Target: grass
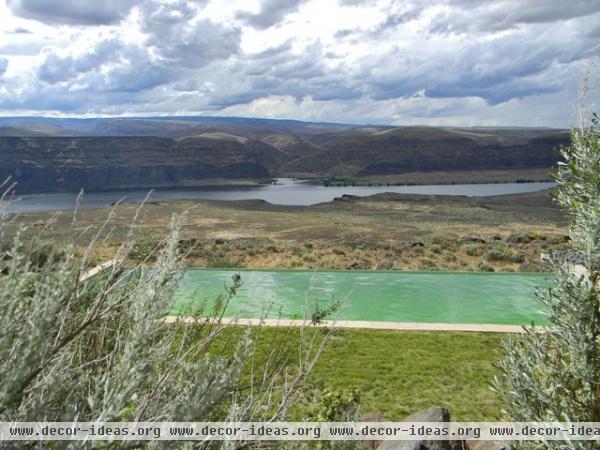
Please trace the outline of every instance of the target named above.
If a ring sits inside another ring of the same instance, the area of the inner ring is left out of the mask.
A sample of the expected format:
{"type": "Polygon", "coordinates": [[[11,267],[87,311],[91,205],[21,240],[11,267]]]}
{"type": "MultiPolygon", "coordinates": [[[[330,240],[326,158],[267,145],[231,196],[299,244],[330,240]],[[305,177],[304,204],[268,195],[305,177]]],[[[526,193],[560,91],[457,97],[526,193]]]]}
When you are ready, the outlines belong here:
{"type": "Polygon", "coordinates": [[[310,380],[317,388],[344,389],[357,388],[361,395],[361,409],[363,413],[378,412],[387,420],[399,420],[416,411],[435,405],[446,407],[450,410],[454,420],[491,420],[499,418],[500,409],[496,398],[489,388],[494,372],[493,364],[500,359],[502,352],[500,345],[502,336],[497,334],[441,332],[403,332],[384,330],[339,330],[334,336],[310,380]]]}
{"type": "MultiPolygon", "coordinates": [[[[361,397],[360,415],[379,416],[384,420],[397,421],[419,410],[432,406],[442,406],[449,409],[453,420],[464,421],[492,421],[500,418],[500,406],[496,397],[489,387],[495,373],[493,364],[501,358],[502,352],[501,346],[502,334],[453,332],[413,332],[382,330],[335,330],[315,369],[308,379],[309,390],[304,402],[293,413],[294,419],[301,420],[320,399],[324,390],[350,391],[356,387],[361,397]]],[[[282,342],[294,335],[293,339],[297,339],[299,329],[281,328],[263,328],[260,335],[259,354],[275,342],[282,342]]],[[[243,328],[232,327],[224,334],[239,333],[243,328]]]]}

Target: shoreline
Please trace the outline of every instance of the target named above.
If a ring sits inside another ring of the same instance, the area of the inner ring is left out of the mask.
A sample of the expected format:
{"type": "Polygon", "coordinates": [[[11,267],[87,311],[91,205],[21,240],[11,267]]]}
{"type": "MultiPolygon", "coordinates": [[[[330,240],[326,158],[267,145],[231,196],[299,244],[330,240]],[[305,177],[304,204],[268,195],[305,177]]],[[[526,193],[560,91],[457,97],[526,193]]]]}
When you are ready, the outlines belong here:
{"type": "MultiPolygon", "coordinates": [[[[245,188],[253,188],[269,186],[284,186],[276,181],[286,177],[280,177],[263,180],[251,180],[229,181],[221,183],[213,183],[175,186],[171,185],[148,187],[143,186],[87,190],[60,190],[17,192],[13,195],[17,197],[28,197],[40,195],[57,195],[68,194],[77,195],[82,191],[86,194],[104,194],[116,192],[157,191],[175,191],[180,190],[185,191],[245,188]]],[[[363,182],[332,184],[325,185],[326,178],[316,178],[312,179],[289,177],[298,184],[303,183],[324,188],[335,188],[370,187],[374,188],[395,187],[445,186],[456,186],[521,184],[550,183],[555,182],[550,178],[540,179],[492,181],[467,181],[445,182],[363,182]]]]}

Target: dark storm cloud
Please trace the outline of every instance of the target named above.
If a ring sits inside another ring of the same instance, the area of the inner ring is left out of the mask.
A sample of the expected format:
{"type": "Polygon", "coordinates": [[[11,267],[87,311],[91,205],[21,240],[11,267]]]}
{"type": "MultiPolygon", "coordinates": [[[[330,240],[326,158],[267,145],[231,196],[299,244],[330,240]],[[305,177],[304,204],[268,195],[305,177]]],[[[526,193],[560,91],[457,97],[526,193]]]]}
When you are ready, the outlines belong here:
{"type": "Polygon", "coordinates": [[[146,13],[142,16],[143,29],[148,35],[147,45],[153,47],[159,57],[165,59],[168,63],[190,68],[201,67],[216,59],[224,59],[239,52],[241,37],[240,30],[219,24],[206,19],[190,23],[190,16],[195,15],[184,6],[176,11],[182,13],[178,18],[173,17],[174,12],[172,7],[162,8],[146,13]]]}
{"type": "Polygon", "coordinates": [[[40,79],[51,84],[69,80],[98,68],[118,57],[125,56],[127,48],[116,38],[105,40],[100,42],[86,53],[76,56],[60,56],[51,50],[46,51],[45,57],[38,70],[38,75],[40,79]]]}
{"type": "Polygon", "coordinates": [[[597,25],[593,27],[586,33],[589,37],[597,39],[600,38],[600,23],[597,24],[597,25]]]}
{"type": "Polygon", "coordinates": [[[190,2],[181,0],[173,3],[151,2],[146,3],[140,10],[141,16],[141,29],[148,35],[147,46],[154,48],[154,52],[168,64],[191,68],[201,67],[214,60],[225,59],[234,54],[238,53],[241,39],[240,29],[213,22],[207,19],[195,20],[197,14],[205,2],[190,2]]]}
{"type": "Polygon", "coordinates": [[[132,7],[136,4],[136,0],[96,0],[92,1],[70,0],[6,0],[9,8],[14,15],[29,19],[33,19],[48,24],[68,24],[89,25],[110,24],[118,22],[126,16],[132,7]]]}
{"type": "Polygon", "coordinates": [[[325,65],[324,50],[318,42],[308,47],[298,54],[293,52],[290,46],[285,43],[281,46],[268,49],[258,54],[245,55],[220,72],[222,85],[227,89],[218,89],[211,93],[208,104],[213,110],[241,104],[246,104],[264,97],[273,96],[288,96],[298,101],[310,96],[313,100],[346,100],[355,99],[362,95],[361,89],[348,75],[348,69],[332,70],[325,65]]]}
{"type": "Polygon", "coordinates": [[[241,12],[237,14],[237,18],[247,24],[259,29],[265,29],[273,26],[281,22],[285,16],[298,10],[299,6],[308,0],[262,0],[260,12],[256,13],[241,12]]]}
{"type": "Polygon", "coordinates": [[[5,31],[0,55],[38,55],[19,79],[16,63],[6,76],[7,59],[0,58],[0,108],[90,113],[201,111],[218,113],[225,108],[237,113],[276,104],[309,107],[340,112],[334,119],[344,121],[358,110],[367,115],[369,107],[377,117],[397,117],[392,108],[407,108],[407,113],[422,117],[454,113],[465,104],[496,105],[544,94],[562,95],[588,60],[600,54],[600,0],[561,2],[534,0],[396,0],[380,10],[380,2],[369,0],[337,0],[341,6],[339,27],[333,18],[325,34],[302,34],[304,23],[312,21],[299,6],[310,0],[262,0],[258,14],[224,8],[221,20],[210,15],[221,0],[197,0],[109,0],[79,1],[5,0],[15,14],[50,24],[81,24],[93,27],[68,29],[75,45],[54,36],[43,27],[28,26],[34,33],[21,29],[5,31]],[[368,19],[353,27],[353,18],[363,8],[369,8],[368,19]],[[255,47],[267,34],[275,39],[271,46],[255,47]],[[292,13],[300,11],[298,22],[287,28],[292,13]],[[262,31],[279,24],[282,34],[272,31],[262,31]],[[117,23],[132,12],[126,23],[117,23]],[[92,28],[104,24],[117,24],[110,27],[92,28]],[[242,48],[255,48],[253,53],[244,52],[242,48]],[[136,27],[129,34],[124,26],[136,27]]]}
{"type": "Polygon", "coordinates": [[[81,55],[64,55],[53,50],[46,50],[43,61],[38,70],[39,79],[47,83],[76,82],[79,88],[84,87],[94,90],[100,90],[128,92],[142,91],[161,85],[177,81],[191,74],[188,70],[201,68],[215,60],[226,59],[239,51],[240,33],[238,29],[216,23],[206,19],[198,20],[197,15],[203,3],[180,1],[167,3],[153,0],[145,3],[140,9],[139,22],[147,40],[141,44],[124,43],[116,32],[111,37],[100,41],[81,55]]]}
{"type": "Polygon", "coordinates": [[[496,104],[515,98],[521,98],[537,94],[558,91],[563,87],[560,81],[544,78],[540,80],[536,78],[556,66],[570,63],[592,57],[600,52],[600,43],[583,39],[578,36],[568,35],[557,36],[549,30],[545,33],[523,32],[507,35],[492,41],[473,41],[460,48],[434,49],[422,48],[423,56],[407,55],[397,49],[365,61],[358,76],[362,83],[369,88],[370,95],[377,100],[406,97],[423,89],[429,97],[464,97],[475,96],[483,98],[491,104],[496,104]]]}
{"type": "Polygon", "coordinates": [[[24,109],[46,111],[54,111],[66,113],[77,114],[89,112],[96,113],[112,107],[118,107],[123,105],[132,104],[140,100],[137,94],[133,95],[129,93],[113,93],[84,91],[80,92],[67,92],[58,86],[39,86],[28,86],[28,91],[21,96],[14,98],[0,99],[0,108],[8,110],[15,109],[24,109]]]}
{"type": "Polygon", "coordinates": [[[165,67],[153,64],[149,61],[143,59],[135,62],[131,60],[127,63],[113,67],[106,72],[101,74],[95,73],[88,82],[89,89],[99,92],[124,92],[135,93],[161,86],[170,82],[177,78],[176,74],[171,70],[165,67]]]}
{"type": "Polygon", "coordinates": [[[466,0],[447,0],[447,4],[454,8],[441,13],[435,18],[431,31],[444,33],[451,32],[495,31],[511,29],[523,24],[535,24],[548,23],[586,16],[600,12],[600,0],[545,1],[541,0],[495,0],[477,3],[466,0]]]}
{"type": "Polygon", "coordinates": [[[60,57],[53,53],[48,53],[38,72],[39,79],[51,84],[63,82],[76,82],[80,86],[92,91],[110,91],[133,92],[145,90],[173,81],[178,76],[174,69],[161,64],[148,53],[147,49],[134,45],[126,45],[115,39],[99,42],[89,53],[77,56],[60,57]]]}
{"type": "MultiPolygon", "coordinates": [[[[371,35],[376,35],[388,29],[394,29],[421,16],[425,11],[434,6],[443,6],[447,8],[437,14],[428,30],[434,33],[454,33],[491,32],[515,28],[524,24],[534,24],[549,23],[587,16],[600,12],[600,0],[575,0],[560,2],[540,0],[489,0],[478,2],[471,0],[410,0],[394,2],[386,14],[386,19],[369,31],[371,35]]],[[[342,5],[360,5],[369,2],[365,0],[339,0],[342,5]]]]}

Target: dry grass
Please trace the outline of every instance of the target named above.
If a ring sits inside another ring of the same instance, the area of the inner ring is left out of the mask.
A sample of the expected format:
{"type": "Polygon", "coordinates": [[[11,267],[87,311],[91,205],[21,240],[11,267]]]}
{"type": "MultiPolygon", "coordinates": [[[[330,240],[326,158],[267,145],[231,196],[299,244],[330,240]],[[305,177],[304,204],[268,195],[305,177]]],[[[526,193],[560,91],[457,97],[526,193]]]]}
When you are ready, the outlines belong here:
{"type": "MultiPolygon", "coordinates": [[[[537,193],[479,199],[401,195],[381,195],[366,199],[354,199],[304,207],[279,206],[257,201],[241,202],[197,202],[185,201],[149,203],[144,208],[140,223],[140,238],[155,242],[165,234],[172,214],[189,210],[182,228],[182,246],[189,255],[188,263],[195,266],[264,268],[444,270],[478,271],[487,264],[495,270],[537,270],[541,251],[564,247],[565,220],[544,193],[537,193]]],[[[62,239],[71,232],[72,213],[64,212],[47,227],[48,213],[22,214],[15,222],[29,225],[32,233],[62,239]]],[[[102,260],[111,258],[116,245],[124,237],[136,205],[125,204],[118,207],[113,222],[113,238],[99,248],[97,258],[102,260]]],[[[74,227],[78,231],[92,230],[101,225],[108,213],[108,208],[80,210],[74,227]]]]}

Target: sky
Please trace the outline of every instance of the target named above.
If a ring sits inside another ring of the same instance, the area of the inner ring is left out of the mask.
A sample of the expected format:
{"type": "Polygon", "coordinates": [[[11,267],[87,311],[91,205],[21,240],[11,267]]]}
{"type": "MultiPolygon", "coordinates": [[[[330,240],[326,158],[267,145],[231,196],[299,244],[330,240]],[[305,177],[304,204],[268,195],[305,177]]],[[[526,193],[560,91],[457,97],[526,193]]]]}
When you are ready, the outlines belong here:
{"type": "MultiPolygon", "coordinates": [[[[600,73],[600,0],[136,0],[0,0],[0,115],[101,116],[195,115],[259,117],[363,124],[568,127],[574,124],[574,108],[581,78],[587,70],[595,81],[600,73]]],[[[600,106],[599,87],[589,96],[592,109],[600,106]]]]}

